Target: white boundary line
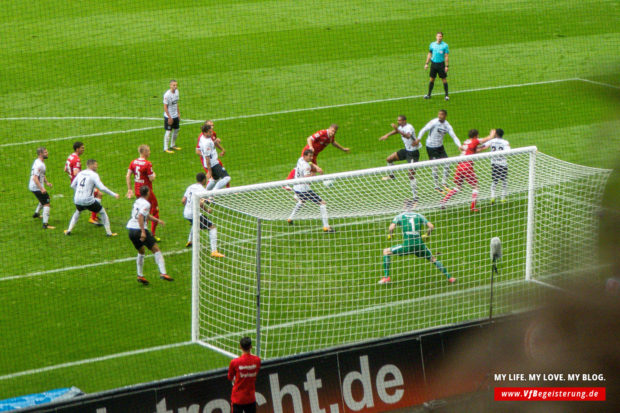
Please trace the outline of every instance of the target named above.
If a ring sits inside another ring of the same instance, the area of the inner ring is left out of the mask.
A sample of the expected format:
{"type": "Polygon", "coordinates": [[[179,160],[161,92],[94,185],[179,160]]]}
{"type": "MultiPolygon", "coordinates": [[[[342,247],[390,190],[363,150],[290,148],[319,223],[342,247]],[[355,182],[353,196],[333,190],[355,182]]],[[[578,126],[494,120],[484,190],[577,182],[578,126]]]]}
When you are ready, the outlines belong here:
{"type": "Polygon", "coordinates": [[[137,355],[151,352],[164,350],[181,347],[193,344],[196,344],[190,341],[188,342],[182,342],[173,344],[165,345],[119,353],[98,357],[65,363],[41,368],[28,370],[23,371],[0,376],[0,381],[28,375],[36,374],[59,369],[109,360],[119,358],[137,355]]]}
{"type": "MultiPolygon", "coordinates": [[[[222,121],[254,118],[277,115],[301,112],[355,106],[393,101],[424,98],[424,95],[409,95],[411,96],[397,97],[365,101],[331,105],[286,110],[255,114],[234,116],[212,119],[215,121],[222,121]]],[[[553,80],[515,84],[494,86],[453,91],[452,94],[459,94],[483,91],[506,89],[574,81],[580,81],[615,88],[620,88],[612,85],[579,78],[566,78],[553,80]]],[[[150,127],[97,133],[65,137],[0,144],[0,148],[4,147],[46,142],[53,142],[57,141],[88,137],[92,137],[135,132],[160,128],[160,125],[155,127],[150,127]]],[[[52,120],[75,119],[94,120],[99,119],[140,120],[163,120],[159,118],[120,117],[95,117],[24,117],[0,118],[0,121],[7,120],[52,120]]],[[[193,124],[203,122],[203,120],[183,120],[184,124],[193,124]]]]}
{"type": "Polygon", "coordinates": [[[616,89],[620,89],[620,86],[618,86],[602,82],[595,81],[588,79],[581,78],[577,78],[575,79],[584,82],[598,85],[603,86],[610,88],[616,89]]]}

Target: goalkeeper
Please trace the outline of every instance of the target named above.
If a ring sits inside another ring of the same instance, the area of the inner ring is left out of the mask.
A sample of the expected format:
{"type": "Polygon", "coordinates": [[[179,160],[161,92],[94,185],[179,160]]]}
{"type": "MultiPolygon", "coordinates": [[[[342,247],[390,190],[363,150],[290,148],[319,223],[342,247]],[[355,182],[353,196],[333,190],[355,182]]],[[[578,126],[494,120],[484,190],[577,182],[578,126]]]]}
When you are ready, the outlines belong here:
{"type": "Polygon", "coordinates": [[[409,211],[405,211],[394,218],[389,227],[388,239],[392,239],[393,231],[397,226],[401,226],[403,235],[403,243],[383,250],[383,260],[384,276],[379,280],[378,284],[386,284],[390,282],[390,267],[392,255],[407,255],[414,254],[418,257],[427,259],[435,265],[446,277],[451,284],[457,280],[449,274],[444,266],[432,254],[424,242],[428,237],[434,228],[433,224],[427,220],[424,216],[418,213],[409,211]],[[423,234],[420,233],[425,230],[423,234]]]}

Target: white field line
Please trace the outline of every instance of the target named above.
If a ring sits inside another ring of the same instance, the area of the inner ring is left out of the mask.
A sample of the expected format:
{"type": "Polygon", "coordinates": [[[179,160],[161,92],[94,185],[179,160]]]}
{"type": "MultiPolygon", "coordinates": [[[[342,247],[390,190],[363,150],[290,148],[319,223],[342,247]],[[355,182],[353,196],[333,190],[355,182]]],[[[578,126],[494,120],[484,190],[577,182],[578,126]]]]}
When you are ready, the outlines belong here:
{"type": "Polygon", "coordinates": [[[595,81],[588,79],[580,78],[575,79],[584,82],[598,85],[610,88],[616,89],[620,89],[620,86],[618,86],[602,82],[595,81]]]}
{"type": "Polygon", "coordinates": [[[181,347],[193,344],[196,344],[190,341],[188,342],[183,342],[136,350],[87,359],[64,363],[56,365],[40,368],[23,371],[0,376],[0,381],[11,379],[23,376],[37,374],[49,371],[86,364],[99,362],[119,358],[137,355],[151,352],[164,350],[181,347]]]}
{"type": "MultiPolygon", "coordinates": [[[[221,121],[254,118],[277,115],[309,111],[346,107],[401,100],[418,99],[425,95],[411,95],[407,96],[381,99],[340,104],[286,110],[255,114],[233,116],[213,119],[215,121],[221,121]]],[[[615,88],[615,86],[579,78],[567,78],[561,79],[544,81],[486,87],[453,91],[451,94],[459,94],[502,89],[523,87],[556,83],[574,81],[580,81],[602,85],[615,88]]],[[[35,140],[24,142],[17,142],[0,144],[0,147],[14,146],[21,145],[45,142],[50,142],[88,137],[104,136],[114,134],[129,133],[161,128],[159,126],[116,131],[103,132],[90,134],[56,138],[35,140]]],[[[0,118],[0,121],[7,120],[52,120],[73,119],[96,120],[94,119],[145,120],[163,120],[159,118],[119,117],[27,117],[21,118],[17,117],[0,118]]],[[[193,124],[203,122],[202,120],[184,120],[184,124],[193,124]]]]}

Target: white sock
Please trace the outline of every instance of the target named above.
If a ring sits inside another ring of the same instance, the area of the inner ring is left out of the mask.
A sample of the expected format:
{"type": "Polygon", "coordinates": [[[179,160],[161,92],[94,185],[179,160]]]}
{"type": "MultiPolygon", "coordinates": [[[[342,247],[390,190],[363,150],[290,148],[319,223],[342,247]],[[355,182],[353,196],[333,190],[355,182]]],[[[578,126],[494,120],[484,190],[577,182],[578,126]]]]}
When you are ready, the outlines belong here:
{"type": "Polygon", "coordinates": [[[192,242],[193,238],[193,223],[190,227],[190,230],[188,238],[188,243],[191,242],[192,242]]]}
{"type": "Polygon", "coordinates": [[[159,251],[153,255],[157,264],[159,268],[160,274],[167,274],[165,266],[165,264],[162,252],[160,251],[159,251]]]}
{"type": "Polygon", "coordinates": [[[179,131],[179,129],[175,129],[172,131],[171,146],[174,147],[176,146],[176,141],[179,131]]]}
{"type": "Polygon", "coordinates": [[[38,214],[43,206],[41,203],[39,203],[36,208],[35,211],[36,214],[38,214]]]}
{"type": "Polygon", "coordinates": [[[213,228],[209,230],[209,234],[211,250],[212,252],[217,251],[217,232],[216,228],[213,228]]]}
{"type": "Polygon", "coordinates": [[[99,213],[104,227],[106,232],[106,234],[110,235],[112,233],[110,227],[110,223],[109,218],[104,208],[102,208],[99,213]]]}
{"type": "Polygon", "coordinates": [[[170,137],[171,132],[167,130],[166,131],[164,137],[164,150],[168,150],[170,137]]]}
{"type": "Polygon", "coordinates": [[[138,253],[136,262],[137,266],[137,275],[141,277],[143,276],[143,267],[144,263],[145,255],[138,253]]]}
{"type": "Polygon", "coordinates": [[[496,182],[492,182],[491,187],[491,198],[495,199],[495,194],[496,182]]]}
{"type": "Polygon", "coordinates": [[[432,169],[432,173],[435,185],[435,187],[439,187],[438,183],[438,179],[437,168],[435,165],[432,169]]]}
{"type": "Polygon", "coordinates": [[[502,191],[502,199],[506,198],[507,194],[507,182],[505,179],[502,184],[503,184],[502,191]]]}
{"type": "Polygon", "coordinates": [[[42,218],[43,224],[47,224],[49,220],[50,212],[50,206],[45,206],[43,207],[43,211],[42,218]]]}
{"type": "Polygon", "coordinates": [[[216,184],[218,182],[211,178],[208,182],[206,188],[208,190],[212,190],[216,184]]]}
{"type": "Polygon", "coordinates": [[[417,198],[417,181],[414,176],[414,178],[410,180],[410,184],[413,196],[413,198],[414,202],[417,198]]]}
{"type": "Polygon", "coordinates": [[[450,170],[450,168],[447,164],[444,168],[443,180],[442,181],[442,186],[445,187],[446,185],[450,170]]]}
{"type": "Polygon", "coordinates": [[[291,214],[288,219],[291,220],[293,220],[294,217],[299,210],[303,205],[304,203],[300,201],[298,201],[293,210],[291,214]]]}
{"type": "Polygon", "coordinates": [[[393,162],[387,162],[387,166],[392,166],[393,164],[393,162]]]}
{"type": "Polygon", "coordinates": [[[68,226],[68,231],[70,232],[75,228],[73,227],[77,224],[81,211],[76,210],[73,215],[70,221],[69,228],[68,226]]]}
{"type": "Polygon", "coordinates": [[[324,228],[328,228],[329,226],[328,220],[327,209],[326,205],[322,204],[320,205],[320,209],[323,225],[324,228]]]}
{"type": "Polygon", "coordinates": [[[230,182],[231,178],[230,176],[227,176],[217,181],[216,186],[215,184],[215,189],[220,189],[226,187],[226,185],[230,182]]]}

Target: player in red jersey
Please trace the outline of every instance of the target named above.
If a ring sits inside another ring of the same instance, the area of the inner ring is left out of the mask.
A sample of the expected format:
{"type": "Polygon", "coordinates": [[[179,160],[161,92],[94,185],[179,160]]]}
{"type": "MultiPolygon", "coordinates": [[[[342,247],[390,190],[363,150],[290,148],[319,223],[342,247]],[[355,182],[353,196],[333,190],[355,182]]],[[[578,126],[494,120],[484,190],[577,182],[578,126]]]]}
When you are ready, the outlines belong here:
{"type": "MultiPolygon", "coordinates": [[[[129,166],[126,176],[127,190],[127,198],[131,198],[135,194],[136,198],[140,198],[140,188],[144,185],[150,187],[148,202],[151,204],[150,215],[159,219],[159,211],[157,199],[153,192],[152,183],[156,176],[152,167],[152,163],[148,159],[151,153],[149,145],[140,145],[138,149],[140,157],[132,161],[129,166]],[[131,176],[135,175],[134,184],[134,190],[131,189],[131,176]]],[[[156,228],[159,221],[151,221],[151,233],[158,243],[162,240],[155,235],[156,228]]]]}
{"type": "MultiPolygon", "coordinates": [[[[318,167],[317,160],[317,155],[330,144],[343,151],[344,152],[349,152],[350,148],[345,148],[335,141],[335,135],[338,129],[338,124],[333,124],[327,129],[318,131],[307,138],[307,145],[301,150],[301,158],[306,149],[313,149],[314,153],[313,157],[310,163],[316,167],[318,173],[323,173],[322,169],[318,167]]],[[[293,179],[295,175],[295,168],[288,175],[287,179],[293,179]]]]}
{"type": "MultiPolygon", "coordinates": [[[[226,151],[221,144],[221,140],[217,137],[216,133],[213,129],[215,123],[211,120],[207,120],[205,123],[206,125],[210,125],[212,129],[212,134],[211,138],[214,142],[215,146],[219,151],[219,155],[218,160],[219,164],[224,168],[223,164],[219,158],[220,157],[225,155],[226,151]]],[[[203,132],[198,136],[196,148],[196,153],[201,156],[200,147],[200,139],[203,135],[203,132]]],[[[230,183],[226,183],[226,188],[230,188],[230,183]]]]}
{"type": "MultiPolygon", "coordinates": [[[[477,212],[476,203],[478,192],[478,183],[474,168],[473,161],[463,161],[458,164],[453,180],[456,185],[456,187],[448,192],[441,202],[441,207],[444,208],[448,200],[453,196],[460,191],[463,181],[467,181],[468,184],[472,186],[472,202],[470,208],[472,212],[477,212]]],[[[494,128],[487,137],[480,139],[478,130],[473,129],[468,132],[468,138],[460,147],[462,155],[471,155],[476,154],[480,150],[479,146],[494,138],[496,133],[494,128]]]]}
{"type": "MultiPolygon", "coordinates": [[[[68,175],[70,179],[70,182],[72,182],[81,170],[81,161],[80,156],[85,152],[85,147],[83,143],[77,140],[73,145],[74,152],[68,157],[65,166],[64,170],[68,175]]],[[[88,222],[95,225],[100,226],[104,225],[98,221],[97,213],[91,211],[91,216],[88,222]]],[[[102,194],[96,187],[93,194],[97,199],[102,199],[102,194]]]]}
{"type": "Polygon", "coordinates": [[[232,413],[256,413],[255,383],[261,364],[261,359],[257,356],[251,354],[252,343],[250,337],[245,337],[240,340],[240,347],[243,353],[240,357],[233,359],[230,363],[228,373],[228,379],[234,381],[231,395],[232,413]]]}

